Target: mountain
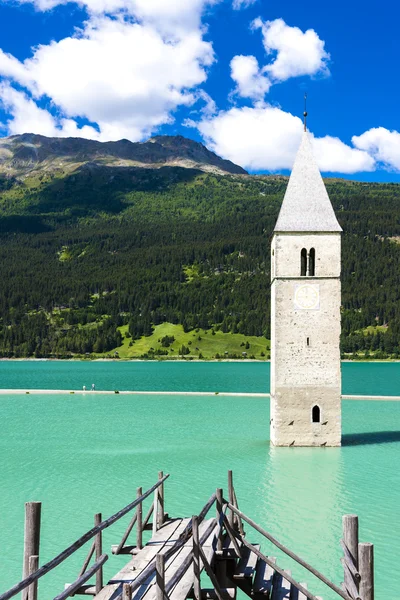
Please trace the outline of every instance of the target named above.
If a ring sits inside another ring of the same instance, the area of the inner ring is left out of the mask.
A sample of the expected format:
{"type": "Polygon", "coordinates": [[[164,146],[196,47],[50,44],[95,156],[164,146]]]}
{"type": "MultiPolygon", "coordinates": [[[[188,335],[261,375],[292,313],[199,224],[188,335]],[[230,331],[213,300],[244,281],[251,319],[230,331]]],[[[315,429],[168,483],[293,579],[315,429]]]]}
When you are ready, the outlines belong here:
{"type": "Polygon", "coordinates": [[[31,171],[72,171],[78,167],[90,163],[105,166],[159,168],[165,166],[175,166],[198,169],[202,171],[223,174],[246,174],[245,170],[228,160],[224,160],[209,150],[202,144],[180,136],[156,136],[144,142],[133,143],[125,139],[114,142],[101,142],[80,138],[52,138],[29,133],[0,139],[0,172],[16,176],[23,175],[31,171]]]}
{"type": "MultiPolygon", "coordinates": [[[[268,355],[270,287],[270,240],[287,184],[287,176],[246,176],[241,169],[221,160],[198,143],[175,137],[157,137],[141,145],[123,141],[107,144],[78,139],[53,139],[25,134],[1,140],[0,199],[0,357],[98,355],[117,352],[122,356],[171,356],[199,357],[247,355],[262,358],[268,355]],[[228,173],[228,166],[240,172],[228,173]]],[[[342,350],[345,356],[400,357],[400,185],[327,179],[327,189],[343,232],[342,263],[342,350]]]]}

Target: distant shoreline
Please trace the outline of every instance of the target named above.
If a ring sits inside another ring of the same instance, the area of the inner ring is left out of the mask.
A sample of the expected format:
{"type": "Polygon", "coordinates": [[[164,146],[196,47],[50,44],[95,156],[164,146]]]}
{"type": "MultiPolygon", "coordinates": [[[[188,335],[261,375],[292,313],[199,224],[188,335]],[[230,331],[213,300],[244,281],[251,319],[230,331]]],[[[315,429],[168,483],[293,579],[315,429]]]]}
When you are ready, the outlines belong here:
{"type": "MultiPolygon", "coordinates": [[[[175,359],[166,359],[120,358],[70,358],[61,359],[57,358],[36,358],[29,357],[25,358],[0,358],[0,362],[22,362],[26,361],[33,362],[84,362],[88,363],[97,362],[113,362],[117,363],[134,362],[178,363],[210,363],[214,362],[219,363],[271,363],[270,359],[226,359],[222,358],[218,359],[200,359],[196,358],[188,359],[183,358],[175,359]]],[[[363,359],[342,359],[340,363],[361,363],[365,364],[374,363],[399,363],[400,359],[363,359]]]]}

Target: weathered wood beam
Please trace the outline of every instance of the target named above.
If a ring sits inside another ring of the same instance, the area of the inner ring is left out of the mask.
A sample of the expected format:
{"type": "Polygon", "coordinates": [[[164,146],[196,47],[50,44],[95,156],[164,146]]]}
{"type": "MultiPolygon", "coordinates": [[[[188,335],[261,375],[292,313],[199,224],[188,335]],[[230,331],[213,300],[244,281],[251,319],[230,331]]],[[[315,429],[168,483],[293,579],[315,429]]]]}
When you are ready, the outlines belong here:
{"type": "MultiPolygon", "coordinates": [[[[96,535],[94,542],[95,544],[95,553],[96,563],[98,563],[102,554],[102,531],[100,530],[96,535]]],[[[96,589],[96,595],[100,592],[103,587],[103,574],[102,563],[96,571],[96,581],[95,585],[96,589]]],[[[94,519],[94,524],[96,528],[102,523],[102,517],[101,513],[97,513],[94,519]]]]}
{"type": "Polygon", "coordinates": [[[161,554],[157,554],[156,559],[156,600],[165,600],[165,555],[161,554]]]}
{"type": "Polygon", "coordinates": [[[361,577],[359,587],[359,594],[362,600],[374,600],[374,561],[373,544],[369,543],[360,543],[358,547],[359,567],[360,575],[361,577]]]}
{"type": "MultiPolygon", "coordinates": [[[[138,549],[143,549],[143,508],[142,503],[138,503],[136,510],[136,545],[138,549]]],[[[140,498],[142,495],[142,489],[140,486],[137,490],[137,498],[140,498]]]]}
{"type": "MultiPolygon", "coordinates": [[[[23,579],[34,576],[29,570],[29,561],[31,556],[39,556],[40,544],[41,511],[41,502],[29,502],[25,504],[25,515],[24,538],[23,572],[23,579]]],[[[27,585],[20,589],[23,590],[22,600],[28,600],[28,592],[27,585]]]]}
{"type": "MultiPolygon", "coordinates": [[[[35,572],[38,568],[39,566],[39,555],[29,556],[29,573],[30,575],[35,572]]],[[[37,600],[38,596],[38,582],[36,581],[29,586],[28,591],[28,599],[31,600],[37,600]]]]}
{"type": "Polygon", "coordinates": [[[197,516],[193,516],[192,519],[193,545],[193,562],[194,584],[194,596],[195,600],[201,600],[200,564],[199,540],[199,536],[198,521],[197,516]]]}
{"type": "Polygon", "coordinates": [[[345,555],[345,563],[348,567],[344,569],[344,583],[346,588],[351,594],[354,598],[358,598],[359,579],[353,576],[353,572],[358,572],[358,554],[359,532],[358,515],[348,514],[343,516],[342,520],[343,534],[343,543],[345,547],[344,551],[345,555]],[[356,594],[354,590],[354,586],[357,591],[356,594]]]}

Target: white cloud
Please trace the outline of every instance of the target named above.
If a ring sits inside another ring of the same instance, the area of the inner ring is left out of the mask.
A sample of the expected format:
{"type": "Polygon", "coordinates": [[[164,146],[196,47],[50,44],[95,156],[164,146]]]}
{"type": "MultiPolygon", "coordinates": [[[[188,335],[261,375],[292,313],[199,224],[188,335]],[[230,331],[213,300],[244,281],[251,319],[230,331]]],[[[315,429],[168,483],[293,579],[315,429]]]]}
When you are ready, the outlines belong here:
{"type": "MultiPolygon", "coordinates": [[[[233,108],[210,119],[204,119],[196,125],[209,147],[222,156],[252,171],[275,171],[283,169],[291,169],[300,141],[303,129],[303,123],[299,118],[278,108],[267,106],[233,108]]],[[[375,160],[366,152],[348,146],[336,138],[326,137],[313,139],[316,158],[320,168],[324,171],[351,173],[374,170],[375,160]]]]}
{"type": "Polygon", "coordinates": [[[369,152],[378,162],[382,163],[384,167],[400,171],[400,133],[396,131],[391,131],[382,127],[370,129],[359,136],[353,136],[352,141],[355,146],[361,150],[369,152]]]}
{"type": "MultiPolygon", "coordinates": [[[[80,116],[99,125],[102,140],[126,137],[134,141],[141,139],[162,124],[172,121],[171,115],[176,108],[193,104],[196,99],[195,90],[207,79],[207,69],[214,60],[212,44],[203,40],[201,29],[181,31],[173,40],[168,38],[153,25],[137,23],[120,17],[92,16],[82,30],[71,37],[35,48],[33,56],[22,63],[11,56],[0,53],[0,76],[6,77],[25,87],[36,100],[47,96],[68,120],[80,116]]],[[[173,0],[176,9],[183,0],[173,0]]]]}
{"type": "Polygon", "coordinates": [[[198,125],[198,129],[210,147],[220,155],[252,171],[261,170],[278,170],[290,167],[301,137],[302,123],[300,119],[277,108],[254,108],[244,107],[242,108],[233,108],[225,112],[219,113],[215,118],[201,121],[198,125]]]}
{"type": "Polygon", "coordinates": [[[2,0],[10,2],[18,2],[22,4],[33,4],[37,10],[44,11],[50,10],[57,6],[72,2],[85,8],[91,16],[122,13],[132,16],[140,22],[155,25],[158,30],[175,36],[183,31],[191,31],[199,28],[201,24],[201,16],[206,7],[219,3],[224,0],[2,0]]]}
{"type": "Polygon", "coordinates": [[[273,79],[277,81],[284,81],[292,77],[308,75],[314,75],[318,73],[329,74],[327,65],[330,55],[324,50],[325,42],[319,38],[318,34],[312,29],[303,32],[297,27],[288,26],[281,18],[273,21],[263,21],[259,18],[252,23],[253,29],[261,29],[264,47],[268,55],[276,52],[276,56],[272,63],[265,66],[264,71],[273,79]]]}
{"type": "Polygon", "coordinates": [[[290,27],[281,19],[263,22],[259,17],[252,22],[252,29],[261,29],[263,37],[263,42],[267,55],[275,55],[270,63],[260,67],[256,57],[239,55],[234,56],[231,62],[231,76],[236,84],[235,93],[244,98],[250,98],[261,103],[272,85],[294,77],[307,75],[312,76],[320,73],[329,74],[327,63],[329,56],[324,48],[324,43],[313,29],[302,32],[298,27],[290,27]]]}
{"type": "Polygon", "coordinates": [[[337,172],[350,174],[358,172],[373,171],[376,166],[374,158],[367,152],[347,145],[339,139],[331,136],[326,136],[322,138],[314,138],[313,141],[314,152],[320,169],[323,171],[337,172]]]}
{"type": "Polygon", "coordinates": [[[268,92],[271,85],[270,80],[264,76],[259,67],[257,59],[253,56],[236,55],[232,60],[230,64],[231,70],[231,76],[237,85],[236,92],[241,96],[251,98],[257,100],[262,100],[267,92],[268,92]]]}
{"type": "Polygon", "coordinates": [[[18,91],[5,82],[0,85],[0,106],[8,112],[11,117],[7,125],[10,134],[35,133],[49,136],[68,137],[83,137],[91,139],[98,139],[99,134],[93,127],[85,126],[79,129],[75,121],[62,118],[58,120],[46,110],[38,107],[35,102],[22,92],[18,91]]]}
{"type": "Polygon", "coordinates": [[[30,99],[24,94],[16,90],[7,84],[0,84],[0,106],[8,112],[12,117],[8,123],[9,134],[17,134],[26,132],[35,133],[39,133],[51,136],[55,135],[56,128],[54,118],[45,110],[41,109],[30,99]]]}
{"type": "Polygon", "coordinates": [[[257,0],[233,0],[233,6],[234,10],[237,10],[244,9],[254,4],[257,0]]]}

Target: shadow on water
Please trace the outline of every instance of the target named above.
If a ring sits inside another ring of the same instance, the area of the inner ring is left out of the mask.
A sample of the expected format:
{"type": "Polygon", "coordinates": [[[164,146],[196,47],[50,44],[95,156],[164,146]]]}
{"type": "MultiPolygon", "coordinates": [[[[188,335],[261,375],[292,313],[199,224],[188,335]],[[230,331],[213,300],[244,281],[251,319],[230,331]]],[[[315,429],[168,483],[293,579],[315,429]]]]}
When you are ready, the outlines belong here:
{"type": "Polygon", "coordinates": [[[368,432],[348,434],[344,434],[342,437],[342,446],[366,445],[383,444],[389,443],[400,442],[400,431],[379,431],[377,432],[368,432]]]}

